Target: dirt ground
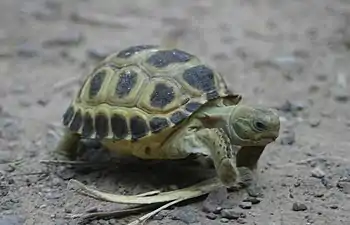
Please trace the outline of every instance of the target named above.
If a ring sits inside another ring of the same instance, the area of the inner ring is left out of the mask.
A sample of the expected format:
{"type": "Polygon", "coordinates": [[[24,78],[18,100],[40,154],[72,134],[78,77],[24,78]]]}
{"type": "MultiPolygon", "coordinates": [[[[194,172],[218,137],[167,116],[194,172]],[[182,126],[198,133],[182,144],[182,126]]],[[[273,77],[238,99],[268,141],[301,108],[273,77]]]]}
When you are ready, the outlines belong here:
{"type": "MultiPolygon", "coordinates": [[[[348,82],[350,78],[350,2],[345,0],[263,0],[220,0],[177,1],[149,0],[128,1],[98,0],[0,0],[0,225],[39,224],[77,224],[80,219],[69,219],[66,215],[116,209],[126,206],[103,202],[79,195],[67,189],[68,180],[74,178],[101,190],[125,194],[139,193],[158,188],[165,189],[185,186],[196,180],[196,173],[192,175],[179,165],[164,164],[122,163],[117,168],[97,169],[85,168],[71,169],[67,166],[47,166],[39,161],[53,159],[52,153],[62,132],[61,117],[72,97],[91,67],[110,52],[136,44],[158,44],[168,35],[178,38],[178,47],[197,55],[224,75],[232,89],[243,94],[244,102],[279,108],[282,124],[281,134],[277,142],[268,146],[261,159],[259,166],[260,181],[264,196],[255,199],[254,204],[243,203],[236,193],[226,193],[223,189],[210,195],[212,200],[204,198],[165,210],[150,220],[147,224],[214,224],[299,225],[304,224],[331,225],[350,224],[350,90],[348,82]],[[225,208],[224,212],[210,211],[218,206],[225,208]]],[[[131,216],[121,219],[94,220],[89,224],[126,224],[137,217],[131,216]]],[[[92,150],[91,158],[101,158],[94,155],[92,150]]]]}

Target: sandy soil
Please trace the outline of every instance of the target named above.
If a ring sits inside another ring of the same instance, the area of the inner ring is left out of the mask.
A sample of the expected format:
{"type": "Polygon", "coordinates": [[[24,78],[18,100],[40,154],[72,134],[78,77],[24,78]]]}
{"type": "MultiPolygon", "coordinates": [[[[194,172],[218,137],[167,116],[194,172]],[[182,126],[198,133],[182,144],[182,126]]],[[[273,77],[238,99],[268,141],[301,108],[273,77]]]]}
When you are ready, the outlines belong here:
{"type": "MultiPolygon", "coordinates": [[[[140,163],[125,163],[117,168],[100,169],[82,168],[73,171],[66,166],[46,166],[39,161],[53,158],[51,153],[55,146],[61,133],[61,115],[89,69],[99,60],[110,52],[136,44],[157,44],[167,35],[176,36],[179,40],[178,47],[197,55],[225,75],[232,89],[243,94],[245,102],[279,108],[283,124],[280,139],[268,147],[261,159],[259,167],[260,181],[264,188],[264,196],[258,199],[257,204],[243,204],[232,194],[222,190],[211,195],[212,200],[205,199],[166,210],[150,220],[147,224],[225,224],[290,225],[312,224],[323,225],[350,224],[350,93],[349,89],[350,5],[347,0],[267,0],[263,1],[213,0],[186,1],[142,0],[135,1],[91,0],[49,1],[39,0],[1,0],[0,5],[0,214],[0,225],[39,224],[77,224],[79,220],[65,218],[67,214],[116,209],[124,206],[116,204],[101,202],[79,195],[67,189],[68,179],[74,178],[99,189],[119,193],[139,193],[157,188],[171,188],[185,186],[187,181],[175,177],[190,177],[185,169],[175,165],[148,165],[140,163]],[[215,206],[225,207],[225,212],[207,212],[215,206]],[[226,219],[228,213],[241,218],[226,219]]],[[[89,224],[125,224],[136,217],[132,216],[124,219],[96,220],[89,224]]]]}

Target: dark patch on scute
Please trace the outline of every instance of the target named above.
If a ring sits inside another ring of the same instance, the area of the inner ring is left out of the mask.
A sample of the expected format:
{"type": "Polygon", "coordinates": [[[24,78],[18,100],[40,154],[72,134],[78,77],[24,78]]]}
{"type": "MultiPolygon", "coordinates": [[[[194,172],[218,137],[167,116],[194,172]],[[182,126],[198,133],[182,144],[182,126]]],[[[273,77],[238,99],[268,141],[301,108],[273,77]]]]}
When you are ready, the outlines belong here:
{"type": "Polygon", "coordinates": [[[186,62],[190,60],[193,56],[190,54],[186,52],[176,49],[172,50],[162,50],[157,52],[152,55],[147,59],[147,63],[155,67],[160,68],[165,67],[173,63],[177,63],[186,62]]]}
{"type": "Polygon", "coordinates": [[[150,155],[151,151],[151,149],[148,145],[145,149],[145,153],[148,155],[150,155]]]}
{"type": "Polygon", "coordinates": [[[93,120],[91,115],[88,113],[84,115],[83,123],[82,136],[86,138],[92,137],[91,136],[94,132],[93,120]]]}
{"type": "Polygon", "coordinates": [[[96,73],[91,80],[90,85],[89,93],[89,97],[92,98],[96,96],[100,90],[102,86],[104,80],[106,76],[106,71],[101,71],[97,73],[96,73]]]}
{"type": "Polygon", "coordinates": [[[197,102],[192,102],[188,103],[185,107],[186,111],[191,112],[191,113],[194,112],[199,109],[202,105],[201,103],[197,102]]]}
{"type": "Polygon", "coordinates": [[[199,65],[188,69],[184,71],[183,77],[186,82],[193,87],[199,90],[206,92],[210,92],[215,89],[214,72],[209,68],[203,65],[199,65]]]}
{"type": "Polygon", "coordinates": [[[114,114],[111,119],[112,132],[113,132],[115,138],[117,139],[121,139],[125,138],[128,134],[128,128],[126,118],[123,116],[118,114],[114,114]]]}
{"type": "Polygon", "coordinates": [[[213,91],[212,91],[206,94],[208,95],[206,96],[207,100],[211,100],[219,97],[219,93],[215,90],[213,91]]]}
{"type": "Polygon", "coordinates": [[[128,58],[135,54],[135,53],[148,49],[156,48],[158,46],[154,45],[139,45],[137,46],[132,46],[119,52],[117,55],[117,57],[122,58],[128,58]]]}
{"type": "Polygon", "coordinates": [[[175,94],[172,86],[166,86],[168,85],[161,83],[157,83],[159,84],[156,84],[153,92],[151,95],[150,102],[151,106],[158,108],[163,108],[174,100],[175,96],[175,94]]]}
{"type": "Polygon", "coordinates": [[[169,127],[170,124],[169,123],[167,119],[165,118],[159,117],[156,117],[152,118],[150,122],[150,126],[152,133],[157,133],[164,129],[165,128],[169,127]]]}
{"type": "Polygon", "coordinates": [[[142,118],[139,116],[135,116],[130,119],[130,127],[132,138],[132,140],[136,140],[141,138],[145,136],[146,136],[149,131],[149,127],[147,125],[146,121],[142,118]]]}
{"type": "Polygon", "coordinates": [[[178,112],[174,112],[170,117],[170,121],[175,124],[179,124],[181,122],[188,117],[187,116],[185,113],[184,113],[180,111],[176,111],[178,112]]]}
{"type": "Polygon", "coordinates": [[[131,70],[125,70],[121,75],[120,73],[120,78],[116,86],[115,94],[120,98],[122,98],[128,95],[137,82],[137,78],[138,74],[135,71],[131,70]]]}
{"type": "Polygon", "coordinates": [[[78,109],[75,113],[74,117],[70,125],[70,130],[75,132],[79,130],[82,124],[82,117],[80,109],[79,111],[78,109]]]}
{"type": "Polygon", "coordinates": [[[105,138],[108,134],[109,129],[108,124],[108,119],[107,115],[100,113],[95,116],[95,125],[96,135],[97,139],[101,139],[105,138]]]}
{"type": "Polygon", "coordinates": [[[74,110],[73,106],[69,106],[66,111],[63,115],[63,125],[67,126],[73,117],[74,115],[74,110]]]}

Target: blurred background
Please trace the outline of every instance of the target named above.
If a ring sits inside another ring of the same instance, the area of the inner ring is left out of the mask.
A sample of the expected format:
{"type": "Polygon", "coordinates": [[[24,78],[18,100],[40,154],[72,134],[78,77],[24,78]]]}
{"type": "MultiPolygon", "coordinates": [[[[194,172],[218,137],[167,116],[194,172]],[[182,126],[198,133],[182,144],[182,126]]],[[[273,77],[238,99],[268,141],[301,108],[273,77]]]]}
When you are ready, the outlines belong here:
{"type": "MultiPolygon", "coordinates": [[[[56,173],[48,173],[45,165],[39,164],[40,160],[50,158],[49,153],[55,146],[61,133],[61,116],[91,68],[110,53],[121,50],[132,45],[149,44],[161,44],[170,39],[179,48],[196,55],[225,76],[231,89],[242,94],[245,102],[273,107],[279,110],[282,123],[281,136],[277,142],[269,146],[260,163],[261,181],[265,188],[265,196],[260,203],[246,209],[239,208],[246,217],[238,219],[239,223],[295,225],[304,224],[350,224],[350,166],[350,92],[349,88],[350,56],[350,2],[345,0],[219,0],[174,1],[161,0],[0,0],[0,224],[76,224],[63,216],[68,212],[80,212],[92,207],[116,207],[112,204],[102,203],[66,192],[67,179],[78,176],[61,167],[56,173]],[[295,203],[302,208],[295,208],[295,203]],[[29,172],[34,174],[22,175],[29,172]]],[[[232,222],[218,215],[211,217],[204,213],[199,203],[170,210],[148,224],[218,224],[232,222]]],[[[122,178],[106,179],[100,174],[92,176],[79,175],[81,179],[104,190],[117,191],[132,190],[128,187],[123,187],[122,178]]],[[[117,220],[100,220],[94,224],[125,224],[117,220]]],[[[139,192],[146,189],[136,185],[139,192]]]]}

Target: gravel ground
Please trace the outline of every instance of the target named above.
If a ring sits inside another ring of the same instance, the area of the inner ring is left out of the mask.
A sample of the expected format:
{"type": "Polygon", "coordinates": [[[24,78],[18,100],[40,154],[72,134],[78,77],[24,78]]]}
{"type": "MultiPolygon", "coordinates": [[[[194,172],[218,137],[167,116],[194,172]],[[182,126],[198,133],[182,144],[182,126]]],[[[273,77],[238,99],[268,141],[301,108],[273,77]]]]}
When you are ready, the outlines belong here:
{"type": "MultiPolygon", "coordinates": [[[[117,209],[124,205],[102,202],[76,194],[67,188],[68,180],[74,178],[99,189],[119,193],[139,193],[158,188],[169,189],[185,186],[197,179],[198,174],[191,174],[179,165],[165,164],[150,165],[143,162],[120,163],[117,168],[80,168],[73,170],[66,166],[46,166],[39,161],[53,158],[52,154],[62,130],[60,123],[61,116],[86,74],[95,64],[109,53],[136,44],[158,44],[167,36],[173,36],[179,40],[178,47],[196,55],[225,75],[231,89],[243,94],[245,102],[279,108],[282,122],[281,135],[277,142],[269,145],[259,164],[260,182],[264,188],[264,197],[251,199],[221,189],[198,201],[180,205],[163,211],[150,220],[147,224],[214,224],[299,225],[304,224],[329,225],[350,224],[350,90],[349,86],[350,74],[350,2],[345,0],[312,0],[308,1],[288,0],[220,0],[177,1],[151,0],[134,1],[92,0],[1,0],[0,5],[0,220],[0,225],[41,224],[77,224],[79,219],[67,219],[67,214],[117,209]],[[219,205],[223,210],[215,210],[219,205]]],[[[121,219],[95,220],[89,224],[125,224],[133,220],[135,215],[121,219]]]]}

